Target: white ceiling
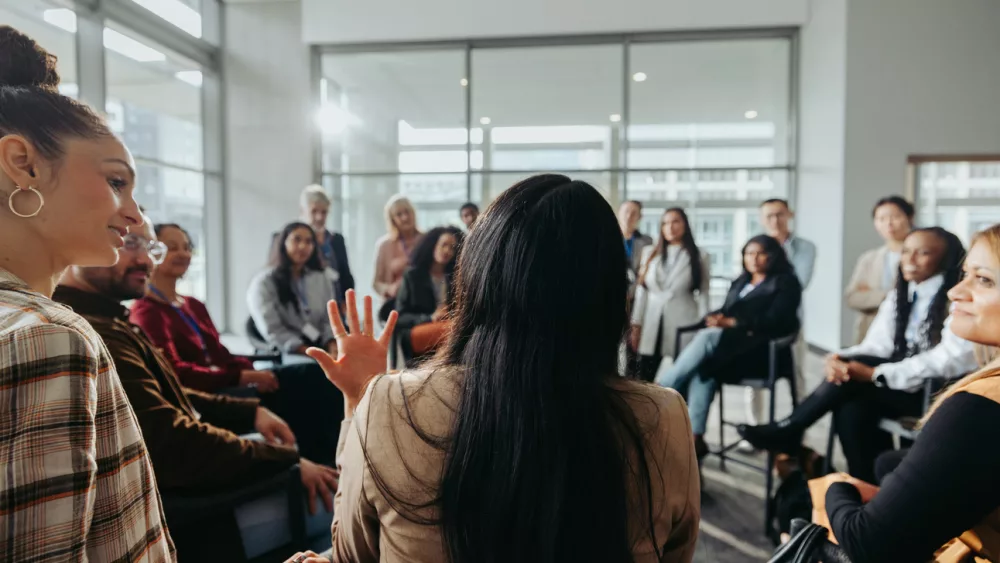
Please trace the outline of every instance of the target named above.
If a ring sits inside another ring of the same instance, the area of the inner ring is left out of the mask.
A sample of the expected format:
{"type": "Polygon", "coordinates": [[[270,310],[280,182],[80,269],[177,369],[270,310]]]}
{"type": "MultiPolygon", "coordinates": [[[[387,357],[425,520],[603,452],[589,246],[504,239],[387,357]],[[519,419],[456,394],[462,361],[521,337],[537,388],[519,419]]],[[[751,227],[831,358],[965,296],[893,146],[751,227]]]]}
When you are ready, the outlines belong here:
{"type": "MultiPolygon", "coordinates": [[[[694,123],[743,121],[746,110],[757,110],[759,119],[781,124],[787,119],[789,47],[784,39],[634,45],[630,54],[632,72],[643,71],[649,76],[644,83],[631,82],[631,123],[694,123]]],[[[605,124],[611,114],[623,112],[622,72],[623,56],[620,45],[506,49],[478,49],[473,51],[471,84],[473,126],[483,117],[490,117],[493,126],[605,124]]],[[[323,75],[346,91],[350,110],[364,121],[391,122],[402,119],[417,127],[462,127],[465,121],[465,89],[459,83],[465,76],[463,51],[422,52],[418,51],[340,55],[332,54],[323,56],[323,75]]]]}

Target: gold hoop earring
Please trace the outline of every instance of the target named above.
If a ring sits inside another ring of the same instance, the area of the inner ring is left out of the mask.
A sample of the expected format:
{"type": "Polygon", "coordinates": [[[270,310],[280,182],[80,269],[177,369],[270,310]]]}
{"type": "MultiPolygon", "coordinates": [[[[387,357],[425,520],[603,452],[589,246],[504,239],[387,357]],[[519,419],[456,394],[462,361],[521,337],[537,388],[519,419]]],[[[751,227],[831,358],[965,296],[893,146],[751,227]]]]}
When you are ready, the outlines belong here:
{"type": "Polygon", "coordinates": [[[42,193],[38,191],[35,187],[30,186],[26,189],[18,187],[10,194],[8,201],[9,210],[17,216],[23,218],[31,218],[37,216],[44,206],[45,202],[42,193]],[[14,199],[16,195],[26,191],[35,194],[39,200],[39,204],[37,208],[33,213],[27,214],[23,214],[17,211],[14,206],[14,199]]]}

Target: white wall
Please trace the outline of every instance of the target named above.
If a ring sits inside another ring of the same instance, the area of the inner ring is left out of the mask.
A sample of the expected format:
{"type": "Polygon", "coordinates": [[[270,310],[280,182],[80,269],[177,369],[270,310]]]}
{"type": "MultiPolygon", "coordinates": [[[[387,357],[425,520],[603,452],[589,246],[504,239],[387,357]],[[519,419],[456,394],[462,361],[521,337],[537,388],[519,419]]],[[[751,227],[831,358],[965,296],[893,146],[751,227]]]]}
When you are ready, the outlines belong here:
{"type": "Polygon", "coordinates": [[[246,291],[251,277],[264,266],[272,234],[298,215],[298,195],[303,187],[312,182],[313,156],[309,50],[302,40],[301,12],[298,2],[224,3],[225,35],[226,139],[228,268],[229,276],[229,327],[241,333],[247,314],[246,291]]]}
{"type": "Polygon", "coordinates": [[[610,33],[614,32],[785,26],[802,24],[806,16],[806,0],[622,0],[618,2],[569,0],[420,0],[302,0],[305,41],[312,43],[379,42],[517,36],[610,33]]]}
{"type": "Polygon", "coordinates": [[[807,341],[829,349],[839,348],[841,339],[840,324],[841,309],[843,266],[841,260],[844,228],[843,215],[844,204],[843,187],[846,51],[847,0],[814,0],[811,5],[809,22],[802,28],[800,39],[800,108],[799,165],[796,232],[818,245],[818,257],[812,281],[804,296],[805,326],[807,341]]]}
{"type": "Polygon", "coordinates": [[[844,307],[841,295],[860,253],[881,243],[871,225],[871,206],[881,196],[904,193],[907,155],[921,154],[1000,153],[1000,31],[1000,3],[983,0],[955,0],[945,3],[929,0],[814,0],[810,6],[810,19],[802,30],[800,162],[799,232],[819,244],[819,262],[813,284],[806,296],[807,340],[831,350],[851,341],[855,314],[844,307]]]}

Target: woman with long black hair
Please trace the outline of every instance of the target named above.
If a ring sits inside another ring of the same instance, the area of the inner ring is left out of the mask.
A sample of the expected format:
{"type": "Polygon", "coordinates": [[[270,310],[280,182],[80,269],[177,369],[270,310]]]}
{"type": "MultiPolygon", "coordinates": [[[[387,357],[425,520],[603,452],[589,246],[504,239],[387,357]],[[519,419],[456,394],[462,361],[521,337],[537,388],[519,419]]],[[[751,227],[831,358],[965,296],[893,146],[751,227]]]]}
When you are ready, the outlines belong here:
{"type": "Polygon", "coordinates": [[[289,354],[304,354],[307,348],[314,346],[334,350],[335,342],[330,328],[326,304],[336,296],[319,253],[315,232],[306,223],[294,222],[285,226],[273,247],[269,268],[258,274],[251,282],[247,298],[251,315],[258,330],[265,340],[289,354]]]}
{"type": "Polygon", "coordinates": [[[892,436],[878,429],[879,419],[921,415],[923,406],[922,386],[925,379],[933,377],[954,378],[977,369],[973,344],[956,336],[948,327],[949,305],[948,292],[960,279],[964,248],[956,235],[938,227],[913,230],[904,240],[895,290],[883,303],[862,343],[830,355],[826,360],[826,380],[785,419],[774,424],[738,427],[740,434],[757,448],[790,453],[797,453],[805,430],[828,412],[834,412],[837,432],[852,476],[868,482],[875,482],[875,459],[879,454],[892,448],[892,436]]]}
{"type": "Polygon", "coordinates": [[[348,297],[349,337],[336,314],[332,316],[342,356],[336,361],[320,350],[310,351],[345,394],[348,418],[342,433],[341,474],[333,531],[333,561],[489,563],[511,562],[642,563],[692,561],[700,512],[698,475],[686,410],[678,393],[618,377],[618,350],[628,327],[626,259],[614,213],[600,193],[588,184],[555,174],[530,178],[502,193],[479,219],[460,253],[452,331],[436,362],[419,371],[369,378],[384,371],[385,334],[378,345],[371,337],[370,302],[362,335],[351,292],[348,297]]]}
{"type": "Polygon", "coordinates": [[[398,323],[404,355],[407,359],[429,353],[441,340],[446,331],[453,286],[453,279],[459,247],[463,237],[462,231],[454,227],[436,227],[424,235],[413,252],[410,267],[403,276],[396,302],[396,309],[399,313],[398,323]]]}
{"type": "Polygon", "coordinates": [[[662,214],[660,238],[657,244],[643,249],[635,299],[632,310],[631,348],[638,355],[636,368],[638,379],[652,381],[664,356],[673,357],[677,328],[695,323],[708,311],[708,302],[710,277],[708,256],[696,246],[687,215],[682,208],[669,208],[662,214]]]}
{"type": "Polygon", "coordinates": [[[657,384],[682,391],[687,399],[699,460],[709,452],[704,438],[709,410],[720,382],[733,382],[765,369],[768,361],[767,344],[770,339],[790,335],[799,329],[798,311],[802,292],[801,286],[785,251],[777,240],[767,235],[759,235],[749,240],[743,248],[743,273],[732,283],[723,308],[704,317],[704,326],[681,352],[673,365],[660,371],[656,378],[657,384]]]}

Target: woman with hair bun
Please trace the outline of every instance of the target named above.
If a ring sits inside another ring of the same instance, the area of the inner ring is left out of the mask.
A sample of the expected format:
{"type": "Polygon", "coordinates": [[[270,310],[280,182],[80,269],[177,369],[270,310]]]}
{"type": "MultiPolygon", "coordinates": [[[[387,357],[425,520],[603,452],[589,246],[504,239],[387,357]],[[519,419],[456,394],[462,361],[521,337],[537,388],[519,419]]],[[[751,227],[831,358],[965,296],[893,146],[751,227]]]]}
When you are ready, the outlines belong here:
{"type": "Polygon", "coordinates": [[[129,229],[142,226],[142,216],[134,199],[135,167],[131,154],[94,110],[57,92],[56,59],[30,38],[8,26],[0,26],[0,305],[0,442],[0,464],[5,468],[0,493],[6,499],[0,521],[0,540],[5,561],[175,561],[174,547],[167,531],[150,459],[113,362],[102,340],[84,319],[50,299],[57,281],[68,266],[109,266],[115,264],[129,229]]]}

